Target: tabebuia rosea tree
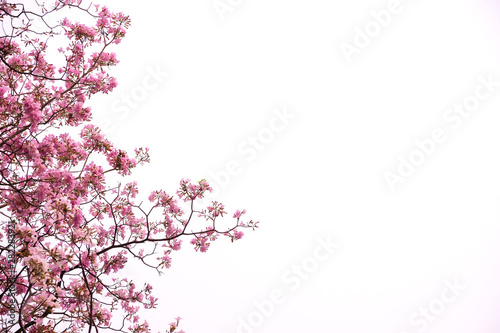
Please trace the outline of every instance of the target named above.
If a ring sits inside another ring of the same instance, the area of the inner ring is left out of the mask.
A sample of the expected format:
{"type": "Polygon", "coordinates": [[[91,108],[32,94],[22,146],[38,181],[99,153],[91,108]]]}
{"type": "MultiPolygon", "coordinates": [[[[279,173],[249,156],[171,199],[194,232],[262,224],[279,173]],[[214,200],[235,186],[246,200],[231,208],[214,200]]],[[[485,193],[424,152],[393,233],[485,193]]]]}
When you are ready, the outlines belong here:
{"type": "MultiPolygon", "coordinates": [[[[180,249],[186,239],[196,251],[204,252],[220,236],[227,236],[232,241],[242,238],[242,228],[256,228],[257,222],[243,220],[244,211],[235,211],[231,227],[219,230],[217,221],[226,214],[224,205],[215,201],[207,207],[198,207],[197,202],[211,189],[207,181],[192,182],[182,179],[178,190],[171,195],[161,189],[140,200],[137,182],[113,183],[109,181],[111,175],[129,176],[133,168],[150,160],[147,148],[137,148],[134,157],[116,147],[91,122],[92,112],[85,102],[94,94],[111,92],[118,82],[106,71],[118,62],[112,50],[121,41],[130,25],[130,18],[122,13],[113,13],[107,8],[74,0],[30,1],[16,2],[0,0],[0,132],[0,312],[2,332],[151,332],[147,322],[137,316],[140,308],[155,308],[157,300],[149,283],[141,287],[119,274],[129,260],[135,259],[139,263],[159,272],[171,265],[171,253],[180,249]]],[[[182,332],[179,327],[179,317],[165,328],[167,332],[182,332]]]]}

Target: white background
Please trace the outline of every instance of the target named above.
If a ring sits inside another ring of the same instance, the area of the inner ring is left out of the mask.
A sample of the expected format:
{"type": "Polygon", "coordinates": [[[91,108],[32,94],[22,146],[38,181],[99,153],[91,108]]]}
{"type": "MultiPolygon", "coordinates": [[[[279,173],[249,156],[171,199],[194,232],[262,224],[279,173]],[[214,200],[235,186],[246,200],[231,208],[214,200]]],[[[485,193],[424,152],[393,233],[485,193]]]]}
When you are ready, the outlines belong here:
{"type": "Polygon", "coordinates": [[[175,316],[182,316],[182,328],[189,333],[311,332],[374,333],[453,332],[497,333],[500,328],[497,310],[500,306],[499,242],[500,196],[499,121],[500,87],[456,130],[442,119],[446,110],[475,92],[481,76],[500,81],[498,5],[486,0],[401,1],[401,11],[348,63],[340,47],[342,42],[353,44],[357,26],[361,29],[374,18],[369,13],[387,8],[390,1],[339,1],[241,0],[221,19],[211,1],[110,1],[100,1],[114,11],[123,11],[133,19],[127,36],[115,50],[121,62],[113,71],[120,85],[113,93],[92,100],[95,124],[104,124],[113,143],[130,151],[139,146],[151,147],[152,164],[136,169],[133,178],[138,180],[144,200],[151,190],[162,188],[173,195],[181,178],[216,180],[212,176],[223,171],[230,160],[238,161],[240,173],[228,179],[215,198],[225,203],[230,213],[246,207],[246,218],[260,221],[261,228],[254,232],[247,230],[243,239],[232,244],[225,237],[212,245],[208,253],[196,253],[186,239],[182,251],[174,254],[172,267],[159,278],[154,271],[133,263],[125,272],[139,283],[151,282],[160,303],[157,309],[142,312],[155,332],[164,331],[175,316]],[[383,174],[397,171],[400,156],[407,158],[417,147],[414,141],[430,138],[434,128],[443,128],[448,138],[392,192],[383,174]],[[274,118],[273,109],[285,107],[296,116],[252,158],[237,149],[252,136],[259,136],[274,118]],[[341,246],[293,289],[285,278],[293,266],[311,262],[319,238],[337,240],[341,246]],[[447,281],[458,281],[467,288],[425,327],[409,320],[419,308],[438,303],[447,281]],[[273,290],[283,291],[284,303],[275,305],[269,316],[259,315],[255,302],[267,303],[273,290]],[[151,69],[170,73],[157,87],[140,96],[141,88],[151,69]],[[137,106],[123,109],[125,96],[130,96],[137,106]],[[241,329],[242,320],[251,326],[241,329]]]}

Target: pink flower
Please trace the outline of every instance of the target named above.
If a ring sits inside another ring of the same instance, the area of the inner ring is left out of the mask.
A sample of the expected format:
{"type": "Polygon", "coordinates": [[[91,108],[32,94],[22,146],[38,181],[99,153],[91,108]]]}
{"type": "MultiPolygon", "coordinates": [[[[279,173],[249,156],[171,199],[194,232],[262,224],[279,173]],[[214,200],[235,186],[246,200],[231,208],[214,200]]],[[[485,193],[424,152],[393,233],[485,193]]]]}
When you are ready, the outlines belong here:
{"type": "Polygon", "coordinates": [[[243,211],[237,210],[236,211],[233,216],[233,218],[238,218],[242,215],[246,213],[246,212],[245,208],[243,211]]]}

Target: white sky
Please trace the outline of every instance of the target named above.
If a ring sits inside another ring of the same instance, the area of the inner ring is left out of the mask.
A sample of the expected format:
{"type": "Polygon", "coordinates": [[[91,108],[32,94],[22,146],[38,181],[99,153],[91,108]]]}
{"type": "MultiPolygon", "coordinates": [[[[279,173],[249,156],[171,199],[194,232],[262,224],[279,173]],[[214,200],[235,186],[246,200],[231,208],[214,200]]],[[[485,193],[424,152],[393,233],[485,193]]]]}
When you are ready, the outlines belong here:
{"type": "Polygon", "coordinates": [[[145,199],[152,189],[162,188],[173,195],[181,178],[214,180],[214,176],[229,167],[237,170],[221,187],[217,199],[225,203],[230,213],[246,207],[248,218],[261,221],[261,228],[232,244],[225,238],[215,243],[207,253],[195,253],[186,239],[183,250],[173,256],[173,266],[160,277],[142,266],[129,266],[125,274],[152,284],[160,300],[158,308],[144,313],[154,331],[164,331],[173,317],[180,316],[186,333],[317,332],[368,333],[463,332],[498,333],[500,297],[498,260],[500,224],[499,125],[500,85],[487,92],[479,77],[500,81],[498,5],[488,0],[401,0],[399,13],[348,62],[340,47],[342,42],[353,44],[357,29],[375,21],[370,12],[389,8],[391,1],[263,0],[220,0],[233,8],[221,19],[210,0],[176,1],[105,1],[101,3],[132,16],[132,27],[116,51],[121,62],[115,71],[120,86],[110,95],[93,99],[95,123],[113,126],[107,133],[114,143],[130,151],[137,146],[151,147],[152,163],[134,171],[145,199]],[[418,156],[415,140],[429,140],[436,129],[444,138],[420,166],[391,192],[383,173],[397,173],[400,157],[418,156]],[[476,89],[485,97],[467,119],[446,112],[456,103],[473,102],[476,89]],[[317,251],[318,239],[332,239],[341,245],[330,254],[317,251]],[[269,304],[272,293],[284,293],[272,311],[258,310],[254,302],[269,304]],[[273,118],[285,109],[292,115],[286,125],[273,118]],[[249,137],[261,135],[261,150],[253,150],[249,137]],[[294,264],[310,271],[307,278],[297,275],[294,264]],[[455,282],[467,288],[454,294],[448,285],[455,282]],[[166,72],[155,81],[150,76],[150,71],[166,72]],[[314,253],[324,259],[315,266],[314,253]],[[418,312],[430,307],[428,318],[418,312]]]}

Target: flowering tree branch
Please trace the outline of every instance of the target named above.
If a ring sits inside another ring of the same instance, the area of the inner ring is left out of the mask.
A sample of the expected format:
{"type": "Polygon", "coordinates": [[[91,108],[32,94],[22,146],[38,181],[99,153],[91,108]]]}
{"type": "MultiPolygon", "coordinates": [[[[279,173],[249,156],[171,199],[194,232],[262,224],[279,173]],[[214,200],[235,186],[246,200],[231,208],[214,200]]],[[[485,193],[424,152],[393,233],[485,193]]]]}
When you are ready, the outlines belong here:
{"type": "MultiPolygon", "coordinates": [[[[169,195],[162,189],[149,194],[148,203],[136,202],[139,190],[136,181],[110,187],[106,182],[107,175],[129,176],[134,168],[151,160],[147,148],[136,149],[134,158],[115,146],[91,123],[92,111],[85,103],[94,94],[111,92],[118,82],[105,71],[119,62],[111,49],[120,43],[130,25],[129,17],[121,13],[113,13],[106,8],[95,5],[85,7],[82,0],[56,0],[51,6],[35,2],[32,6],[0,0],[0,20],[2,27],[0,34],[0,214],[5,218],[0,220],[0,329],[10,332],[98,332],[105,329],[121,332],[150,332],[147,321],[140,321],[138,314],[139,308],[153,309],[157,303],[150,284],[138,288],[133,281],[118,275],[131,258],[160,273],[170,266],[172,253],[181,249],[183,240],[187,238],[196,251],[206,252],[211,244],[223,235],[234,241],[243,237],[242,228],[257,228],[257,222],[243,220],[244,210],[233,213],[234,225],[226,229],[218,227],[218,222],[226,213],[224,205],[215,201],[207,207],[198,207],[196,202],[212,189],[205,180],[193,183],[183,178],[175,195],[169,195]],[[86,14],[87,23],[73,22],[67,18],[53,19],[71,10],[86,14]],[[81,132],[76,138],[65,131],[68,127],[78,128],[81,132]],[[50,52],[54,43],[67,46],[58,48],[56,56],[50,52]]],[[[179,332],[179,317],[168,325],[167,332],[179,332]]]]}

